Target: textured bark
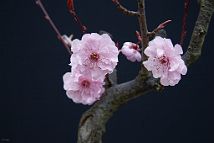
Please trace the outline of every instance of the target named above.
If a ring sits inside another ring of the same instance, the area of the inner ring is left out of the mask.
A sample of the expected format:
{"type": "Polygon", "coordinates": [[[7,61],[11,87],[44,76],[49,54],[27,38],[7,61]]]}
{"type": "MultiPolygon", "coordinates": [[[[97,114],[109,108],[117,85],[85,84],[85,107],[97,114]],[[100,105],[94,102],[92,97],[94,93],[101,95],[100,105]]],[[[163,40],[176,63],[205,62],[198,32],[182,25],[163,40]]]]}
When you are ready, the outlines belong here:
{"type": "MultiPolygon", "coordinates": [[[[106,90],[102,98],[87,111],[83,115],[79,124],[78,139],[78,143],[102,143],[102,136],[105,131],[105,126],[107,122],[111,117],[114,112],[117,111],[120,106],[137,97],[144,95],[149,92],[159,90],[163,88],[159,83],[159,81],[151,77],[149,73],[145,71],[143,67],[137,76],[134,80],[124,83],[112,86],[106,90]]],[[[183,57],[187,65],[193,63],[200,55],[205,36],[207,32],[211,17],[213,13],[214,9],[214,0],[201,0],[200,10],[199,14],[192,36],[189,46],[187,51],[183,57]]],[[[146,24],[144,0],[138,0],[138,10],[140,14],[138,18],[139,22],[142,39],[142,44],[143,50],[148,44],[149,39],[147,33],[148,33],[146,24]]]]}
{"type": "Polygon", "coordinates": [[[105,95],[104,93],[103,98],[94,105],[87,111],[84,113],[81,119],[79,126],[78,143],[101,143],[102,141],[102,135],[105,131],[105,125],[106,123],[115,111],[122,105],[130,100],[131,100],[141,95],[143,95],[151,91],[154,91],[156,86],[156,80],[152,78],[148,78],[147,80],[142,80],[140,76],[136,78],[137,79],[122,84],[116,85],[106,90],[105,95]]]}
{"type": "Polygon", "coordinates": [[[188,48],[188,49],[184,55],[183,58],[187,66],[193,63],[200,57],[204,41],[205,37],[207,33],[211,18],[213,14],[214,10],[214,0],[201,0],[200,3],[200,10],[199,15],[195,24],[195,25],[190,42],[188,48]]]}

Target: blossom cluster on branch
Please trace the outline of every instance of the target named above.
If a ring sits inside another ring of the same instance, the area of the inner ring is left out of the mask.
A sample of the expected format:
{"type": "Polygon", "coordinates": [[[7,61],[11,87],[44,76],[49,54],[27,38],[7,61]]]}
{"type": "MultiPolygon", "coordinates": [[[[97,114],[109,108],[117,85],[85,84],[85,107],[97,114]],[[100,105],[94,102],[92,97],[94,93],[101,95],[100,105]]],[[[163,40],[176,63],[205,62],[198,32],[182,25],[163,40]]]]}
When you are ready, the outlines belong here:
{"type": "MultiPolygon", "coordinates": [[[[168,20],[160,24],[156,29],[151,32],[143,31],[143,35],[136,31],[136,34],[138,41],[137,43],[125,42],[119,51],[118,47],[108,34],[102,34],[102,35],[95,33],[88,34],[84,34],[81,40],[76,39],[72,40],[73,34],[69,37],[65,35],[62,36],[57,28],[48,14],[41,1],[37,0],[36,2],[41,8],[46,18],[55,31],[59,39],[60,39],[71,55],[71,72],[66,73],[63,77],[64,84],[64,88],[68,97],[72,99],[76,103],[80,103],[90,105],[99,100],[101,96],[104,92],[105,79],[109,80],[108,75],[112,73],[116,66],[118,62],[118,56],[120,51],[126,58],[132,62],[138,61],[139,63],[143,60],[143,64],[148,71],[152,71],[153,78],[160,78],[160,83],[164,86],[174,86],[179,82],[181,78],[181,74],[185,75],[187,71],[187,67],[181,57],[183,53],[181,46],[177,44],[173,47],[171,40],[155,36],[155,34],[166,26],[172,20],[168,20]],[[141,48],[142,44],[147,45],[146,42],[148,42],[148,37],[153,37],[155,39],[148,43],[148,47],[141,48]],[[140,54],[140,51],[146,54],[144,55],[149,57],[143,57],[144,54],[140,54]],[[146,35],[147,37],[143,37],[146,35]]],[[[75,20],[80,26],[83,33],[86,33],[86,28],[81,22],[75,11],[74,6],[73,0],[67,0],[67,4],[69,12],[71,13],[75,20]]],[[[134,16],[141,16],[139,12],[127,11],[117,0],[112,2],[118,7],[121,12],[130,13],[127,15],[134,16]]],[[[144,9],[140,3],[139,4],[139,9],[144,9]]],[[[145,28],[146,27],[145,19],[143,23],[145,28]]],[[[145,18],[143,15],[144,20],[145,18]]]]}
{"type": "Polygon", "coordinates": [[[155,39],[149,42],[149,46],[145,49],[144,53],[149,57],[148,60],[144,61],[143,63],[147,70],[152,72],[154,78],[160,78],[160,83],[165,86],[172,86],[177,85],[181,78],[181,74],[184,75],[187,73],[187,68],[184,62],[181,57],[181,54],[183,54],[183,50],[179,44],[176,44],[173,48],[173,45],[170,39],[168,39],[157,36],[155,39]]]}
{"type": "MultiPolygon", "coordinates": [[[[71,72],[66,73],[63,77],[64,84],[64,88],[68,97],[72,99],[76,103],[80,103],[90,105],[99,100],[105,89],[104,87],[106,75],[112,73],[118,62],[118,56],[120,52],[125,55],[127,59],[133,62],[138,61],[139,63],[142,59],[140,52],[139,45],[131,42],[125,42],[122,47],[120,51],[111,38],[108,34],[104,34],[100,35],[96,33],[92,33],[90,34],[84,34],[81,40],[76,39],[71,42],[71,36],[69,39],[65,34],[63,37],[65,43],[71,46],[71,50],[73,53],[70,58],[71,72]]],[[[148,60],[144,61],[143,64],[148,71],[152,71],[153,78],[160,78],[160,83],[164,86],[174,86],[179,82],[181,78],[181,74],[185,75],[187,71],[187,67],[181,57],[183,53],[181,46],[177,44],[173,47],[171,40],[157,36],[153,40],[149,42],[149,46],[144,51],[145,55],[149,57],[148,60]]]]}
{"type": "Polygon", "coordinates": [[[104,91],[104,80],[107,74],[112,73],[118,62],[118,57],[119,51],[114,42],[113,42],[108,34],[104,34],[100,35],[96,33],[89,34],[84,34],[81,40],[76,39],[72,41],[65,36],[65,43],[69,43],[71,46],[71,50],[73,53],[70,58],[71,62],[71,72],[66,73],[63,77],[64,83],[64,88],[67,92],[66,91],[67,96],[73,100],[74,102],[79,103],[91,105],[93,103],[97,100],[99,100],[101,96],[104,91]]]}

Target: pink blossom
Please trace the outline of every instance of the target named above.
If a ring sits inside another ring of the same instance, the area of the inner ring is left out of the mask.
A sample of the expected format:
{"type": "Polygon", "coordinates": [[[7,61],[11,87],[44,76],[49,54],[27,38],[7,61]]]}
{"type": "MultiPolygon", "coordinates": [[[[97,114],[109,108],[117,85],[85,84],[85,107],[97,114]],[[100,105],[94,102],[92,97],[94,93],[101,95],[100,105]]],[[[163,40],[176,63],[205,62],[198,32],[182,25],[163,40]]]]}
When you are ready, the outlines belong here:
{"type": "Polygon", "coordinates": [[[71,57],[71,65],[73,66],[79,65],[89,66],[87,67],[93,70],[98,68],[107,73],[111,73],[116,66],[118,61],[118,56],[119,52],[118,49],[115,45],[115,44],[112,40],[109,35],[105,34],[100,35],[96,33],[91,33],[93,34],[87,34],[83,35],[82,39],[80,40],[75,39],[77,40],[72,41],[72,51],[73,53],[71,57]]]}
{"type": "Polygon", "coordinates": [[[177,84],[180,80],[181,78],[181,74],[184,75],[187,73],[187,68],[184,62],[181,57],[181,53],[182,55],[183,53],[181,46],[177,44],[173,47],[173,45],[170,39],[168,39],[157,36],[155,39],[149,42],[149,46],[145,49],[144,53],[148,56],[148,60],[143,62],[144,66],[146,67],[148,71],[152,71],[153,76],[156,78],[160,78],[160,83],[165,86],[173,86],[177,84]]]}
{"type": "Polygon", "coordinates": [[[64,88],[66,91],[67,96],[71,99],[76,103],[81,103],[85,105],[90,105],[94,103],[95,101],[99,100],[104,91],[103,84],[104,86],[104,84],[103,80],[98,79],[94,79],[92,76],[92,74],[89,70],[85,70],[82,72],[77,69],[78,70],[73,70],[71,74],[71,72],[67,72],[63,77],[64,84],[64,88]]]}
{"type": "Polygon", "coordinates": [[[104,91],[104,86],[103,88],[104,83],[105,75],[112,72],[116,66],[118,61],[118,56],[119,52],[115,44],[107,34],[100,35],[95,33],[90,34],[84,34],[81,40],[76,39],[71,42],[68,37],[64,36],[64,41],[71,45],[71,50],[73,53],[71,57],[71,72],[66,73],[63,77],[64,84],[64,88],[68,97],[72,99],[76,103],[80,103],[90,105],[92,104],[100,98],[104,91]]]}
{"type": "Polygon", "coordinates": [[[134,43],[130,42],[125,42],[121,50],[121,52],[125,55],[127,59],[133,62],[135,62],[137,60],[139,63],[142,59],[141,55],[139,51],[140,50],[138,45],[134,43]]]}

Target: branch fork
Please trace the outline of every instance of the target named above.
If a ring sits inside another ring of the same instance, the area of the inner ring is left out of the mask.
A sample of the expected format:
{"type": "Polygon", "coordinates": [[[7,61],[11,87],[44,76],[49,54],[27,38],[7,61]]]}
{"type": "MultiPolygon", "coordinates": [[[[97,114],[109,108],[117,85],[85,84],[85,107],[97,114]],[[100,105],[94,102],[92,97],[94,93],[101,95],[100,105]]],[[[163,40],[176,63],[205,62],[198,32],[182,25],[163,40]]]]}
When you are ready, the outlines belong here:
{"type": "Polygon", "coordinates": [[[141,15],[137,12],[129,10],[120,4],[119,0],[112,0],[112,1],[115,5],[119,11],[128,16],[138,16],[141,15]]]}

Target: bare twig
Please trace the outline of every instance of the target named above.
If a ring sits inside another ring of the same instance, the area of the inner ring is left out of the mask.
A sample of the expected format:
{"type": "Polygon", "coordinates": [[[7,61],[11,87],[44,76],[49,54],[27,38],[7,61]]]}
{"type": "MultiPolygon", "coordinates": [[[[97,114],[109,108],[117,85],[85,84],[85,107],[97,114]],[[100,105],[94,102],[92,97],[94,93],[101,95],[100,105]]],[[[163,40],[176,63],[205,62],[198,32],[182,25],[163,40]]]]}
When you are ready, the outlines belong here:
{"type": "Polygon", "coordinates": [[[69,53],[69,54],[73,54],[72,53],[69,47],[64,41],[61,34],[56,26],[50,17],[43,4],[41,1],[42,0],[36,0],[36,4],[40,7],[45,16],[45,18],[49,23],[57,35],[57,38],[62,42],[64,46],[67,50],[69,53]]]}
{"type": "Polygon", "coordinates": [[[138,0],[138,10],[140,14],[140,16],[138,18],[140,28],[140,32],[142,40],[141,44],[142,48],[142,54],[143,58],[144,57],[146,56],[143,56],[145,54],[143,54],[144,50],[148,45],[149,40],[148,36],[148,32],[146,20],[145,7],[145,1],[143,0],[138,0]]]}
{"type": "Polygon", "coordinates": [[[74,19],[80,27],[80,28],[83,34],[84,33],[87,31],[87,27],[84,25],[82,23],[79,17],[76,13],[75,11],[71,10],[69,10],[69,12],[72,16],[73,18],[74,16],[74,19]]]}
{"type": "Polygon", "coordinates": [[[85,33],[87,30],[86,26],[82,24],[82,23],[78,15],[76,14],[74,6],[73,0],[67,0],[67,5],[69,12],[72,16],[78,25],[79,25],[82,32],[83,33],[85,33]]]}
{"type": "Polygon", "coordinates": [[[184,0],[184,12],[182,20],[182,28],[180,38],[180,45],[182,45],[184,41],[187,31],[186,28],[187,30],[186,25],[187,17],[189,12],[190,0],[184,0]]]}
{"type": "MultiPolygon", "coordinates": [[[[148,46],[149,39],[147,25],[146,19],[145,6],[145,1],[143,0],[137,0],[138,4],[138,12],[140,13],[140,17],[139,15],[138,19],[140,30],[140,36],[142,39],[140,45],[141,43],[141,49],[142,61],[145,61],[147,58],[145,54],[144,53],[145,48],[148,46]]],[[[145,78],[148,76],[148,72],[146,68],[143,66],[142,66],[140,71],[139,74],[140,75],[145,78]]]]}
{"type": "Polygon", "coordinates": [[[154,37],[156,34],[157,33],[161,30],[165,28],[167,25],[168,24],[173,20],[166,20],[166,21],[160,24],[158,24],[160,25],[151,32],[148,32],[148,36],[150,37],[154,37]]]}
{"type": "Polygon", "coordinates": [[[127,9],[123,6],[122,6],[118,0],[112,0],[112,1],[116,6],[119,11],[126,15],[131,16],[139,16],[139,13],[134,11],[131,11],[127,9]]]}

